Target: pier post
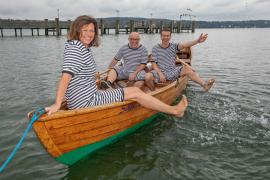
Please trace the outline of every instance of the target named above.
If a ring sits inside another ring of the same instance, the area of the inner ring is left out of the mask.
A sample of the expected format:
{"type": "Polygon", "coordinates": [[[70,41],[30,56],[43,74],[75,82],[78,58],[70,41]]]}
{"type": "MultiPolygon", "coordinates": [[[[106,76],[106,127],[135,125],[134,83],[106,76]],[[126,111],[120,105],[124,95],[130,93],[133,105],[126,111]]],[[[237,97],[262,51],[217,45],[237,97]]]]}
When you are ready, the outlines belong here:
{"type": "Polygon", "coordinates": [[[119,19],[117,19],[115,23],[115,34],[119,34],[119,19]]]}
{"type": "Polygon", "coordinates": [[[195,31],[195,21],[192,21],[192,33],[196,32],[195,31]]]}
{"type": "Polygon", "coordinates": [[[20,29],[20,37],[22,37],[22,28],[18,28],[20,29]]]}
{"type": "Polygon", "coordinates": [[[70,27],[72,23],[71,20],[68,20],[67,33],[69,33],[70,27]]]}
{"type": "Polygon", "coordinates": [[[180,21],[177,21],[177,33],[180,33],[181,23],[180,21]]]}
{"type": "Polygon", "coordinates": [[[46,36],[48,36],[48,19],[45,19],[44,21],[45,35],[46,36]]]}
{"type": "Polygon", "coordinates": [[[149,22],[149,33],[152,34],[153,33],[153,29],[152,24],[153,24],[151,19],[149,22]]]}
{"type": "Polygon", "coordinates": [[[135,29],[134,28],[134,20],[130,20],[130,34],[132,31],[133,33],[135,29]]]}
{"type": "Polygon", "coordinates": [[[55,18],[55,24],[56,28],[55,26],[56,34],[58,37],[60,34],[60,29],[59,18],[55,18]]]}
{"type": "Polygon", "coordinates": [[[103,36],[104,32],[104,23],[103,19],[100,19],[100,32],[101,34],[99,35],[103,36]]]}
{"type": "Polygon", "coordinates": [[[160,21],[160,25],[159,32],[160,34],[163,28],[163,21],[160,21]]]}
{"type": "Polygon", "coordinates": [[[174,29],[174,24],[173,20],[171,20],[170,25],[170,30],[172,34],[174,29]]]}
{"type": "Polygon", "coordinates": [[[37,34],[39,37],[39,28],[37,28],[37,34]]]}
{"type": "Polygon", "coordinates": [[[17,28],[14,28],[15,32],[15,37],[17,37],[17,28]]]}
{"type": "Polygon", "coordinates": [[[109,33],[110,28],[105,28],[105,34],[108,34],[109,36],[110,31],[109,33]]]}
{"type": "Polygon", "coordinates": [[[33,28],[31,28],[31,35],[34,36],[33,32],[33,28]]]}
{"type": "Polygon", "coordinates": [[[1,35],[2,39],[4,37],[3,34],[3,28],[0,28],[1,35]]]}

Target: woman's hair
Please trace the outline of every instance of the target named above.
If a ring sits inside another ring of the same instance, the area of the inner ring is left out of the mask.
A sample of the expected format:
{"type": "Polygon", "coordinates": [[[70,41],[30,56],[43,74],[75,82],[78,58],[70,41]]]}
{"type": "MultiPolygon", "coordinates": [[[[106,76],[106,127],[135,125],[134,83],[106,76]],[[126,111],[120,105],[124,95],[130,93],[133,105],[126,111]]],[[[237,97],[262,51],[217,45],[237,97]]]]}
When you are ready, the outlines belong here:
{"type": "Polygon", "coordinates": [[[71,23],[70,30],[67,36],[67,39],[70,40],[79,40],[80,37],[81,29],[84,25],[93,24],[95,29],[95,35],[93,40],[90,44],[90,46],[96,46],[96,48],[99,44],[99,38],[98,33],[99,31],[97,21],[93,17],[85,15],[83,15],[78,17],[71,23]]]}

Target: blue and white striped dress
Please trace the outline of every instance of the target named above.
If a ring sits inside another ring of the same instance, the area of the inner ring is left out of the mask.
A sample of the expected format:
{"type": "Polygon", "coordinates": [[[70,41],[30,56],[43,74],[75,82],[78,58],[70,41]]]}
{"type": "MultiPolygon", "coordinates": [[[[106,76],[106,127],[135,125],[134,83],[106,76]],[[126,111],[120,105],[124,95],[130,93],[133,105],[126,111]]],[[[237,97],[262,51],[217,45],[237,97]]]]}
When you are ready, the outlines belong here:
{"type": "Polygon", "coordinates": [[[71,40],[66,42],[65,46],[64,55],[64,61],[62,73],[68,73],[73,77],[70,81],[65,95],[67,100],[67,104],[69,109],[74,109],[87,107],[92,106],[96,106],[115,102],[119,102],[124,100],[124,93],[123,89],[117,89],[109,91],[98,91],[96,84],[95,78],[96,72],[96,65],[93,58],[91,49],[84,46],[80,41],[76,40],[71,40]]]}
{"type": "Polygon", "coordinates": [[[176,53],[178,49],[178,44],[176,43],[169,43],[169,46],[166,48],[161,47],[160,44],[155,45],[152,50],[152,58],[155,63],[157,63],[157,65],[161,71],[165,76],[167,80],[174,80],[178,78],[180,74],[182,67],[183,66],[177,66],[175,65],[176,53]]]}

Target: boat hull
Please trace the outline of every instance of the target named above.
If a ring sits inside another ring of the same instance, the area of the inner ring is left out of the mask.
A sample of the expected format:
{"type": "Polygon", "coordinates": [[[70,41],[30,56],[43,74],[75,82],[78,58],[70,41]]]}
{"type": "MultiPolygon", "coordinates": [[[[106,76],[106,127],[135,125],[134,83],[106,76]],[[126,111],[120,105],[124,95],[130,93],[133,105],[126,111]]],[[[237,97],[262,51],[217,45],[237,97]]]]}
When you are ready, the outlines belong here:
{"type": "Polygon", "coordinates": [[[153,121],[158,114],[158,112],[150,117],[129,128],[118,133],[103,140],[99,141],[95,143],[89,144],[78,148],[69,152],[63,154],[56,158],[54,159],[62,164],[71,165],[82,159],[93,152],[101,148],[111,144],[117,141],[123,137],[134,132],[138,129],[147,124],[153,121]]]}

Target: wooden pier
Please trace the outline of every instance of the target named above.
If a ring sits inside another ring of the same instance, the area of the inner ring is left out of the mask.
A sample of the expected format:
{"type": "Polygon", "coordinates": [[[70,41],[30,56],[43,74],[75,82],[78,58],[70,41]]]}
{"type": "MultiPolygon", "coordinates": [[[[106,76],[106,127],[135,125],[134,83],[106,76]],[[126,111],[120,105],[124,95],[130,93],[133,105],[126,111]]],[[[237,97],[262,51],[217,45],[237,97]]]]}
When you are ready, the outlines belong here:
{"type": "Polygon", "coordinates": [[[160,20],[134,20],[132,19],[128,21],[130,22],[121,22],[118,19],[111,23],[105,22],[105,20],[103,19],[99,19],[99,23],[100,33],[102,35],[106,34],[110,34],[110,30],[112,30],[114,34],[118,34],[123,33],[127,34],[134,31],[147,34],[160,33],[162,28],[164,27],[168,27],[170,28],[172,33],[192,32],[193,34],[195,31],[195,21],[182,21],[164,20],[166,21],[160,20]]]}
{"type": "MultiPolygon", "coordinates": [[[[111,33],[118,34],[123,33],[127,34],[134,31],[141,33],[151,34],[156,33],[160,33],[163,27],[169,27],[172,33],[192,32],[193,34],[195,31],[195,21],[180,21],[168,20],[146,19],[139,20],[137,19],[126,19],[120,18],[122,19],[107,20],[109,19],[97,19],[99,23],[100,35],[110,34],[111,33]]],[[[14,30],[14,37],[20,37],[24,36],[23,31],[26,30],[31,31],[31,36],[39,36],[41,35],[50,36],[48,35],[58,36],[62,35],[62,30],[66,30],[68,32],[72,21],[60,21],[59,18],[55,18],[55,20],[44,19],[44,21],[32,20],[20,20],[4,19],[0,19],[0,35],[3,39],[5,30],[14,30]],[[40,30],[44,31],[43,35],[40,30]]]]}

